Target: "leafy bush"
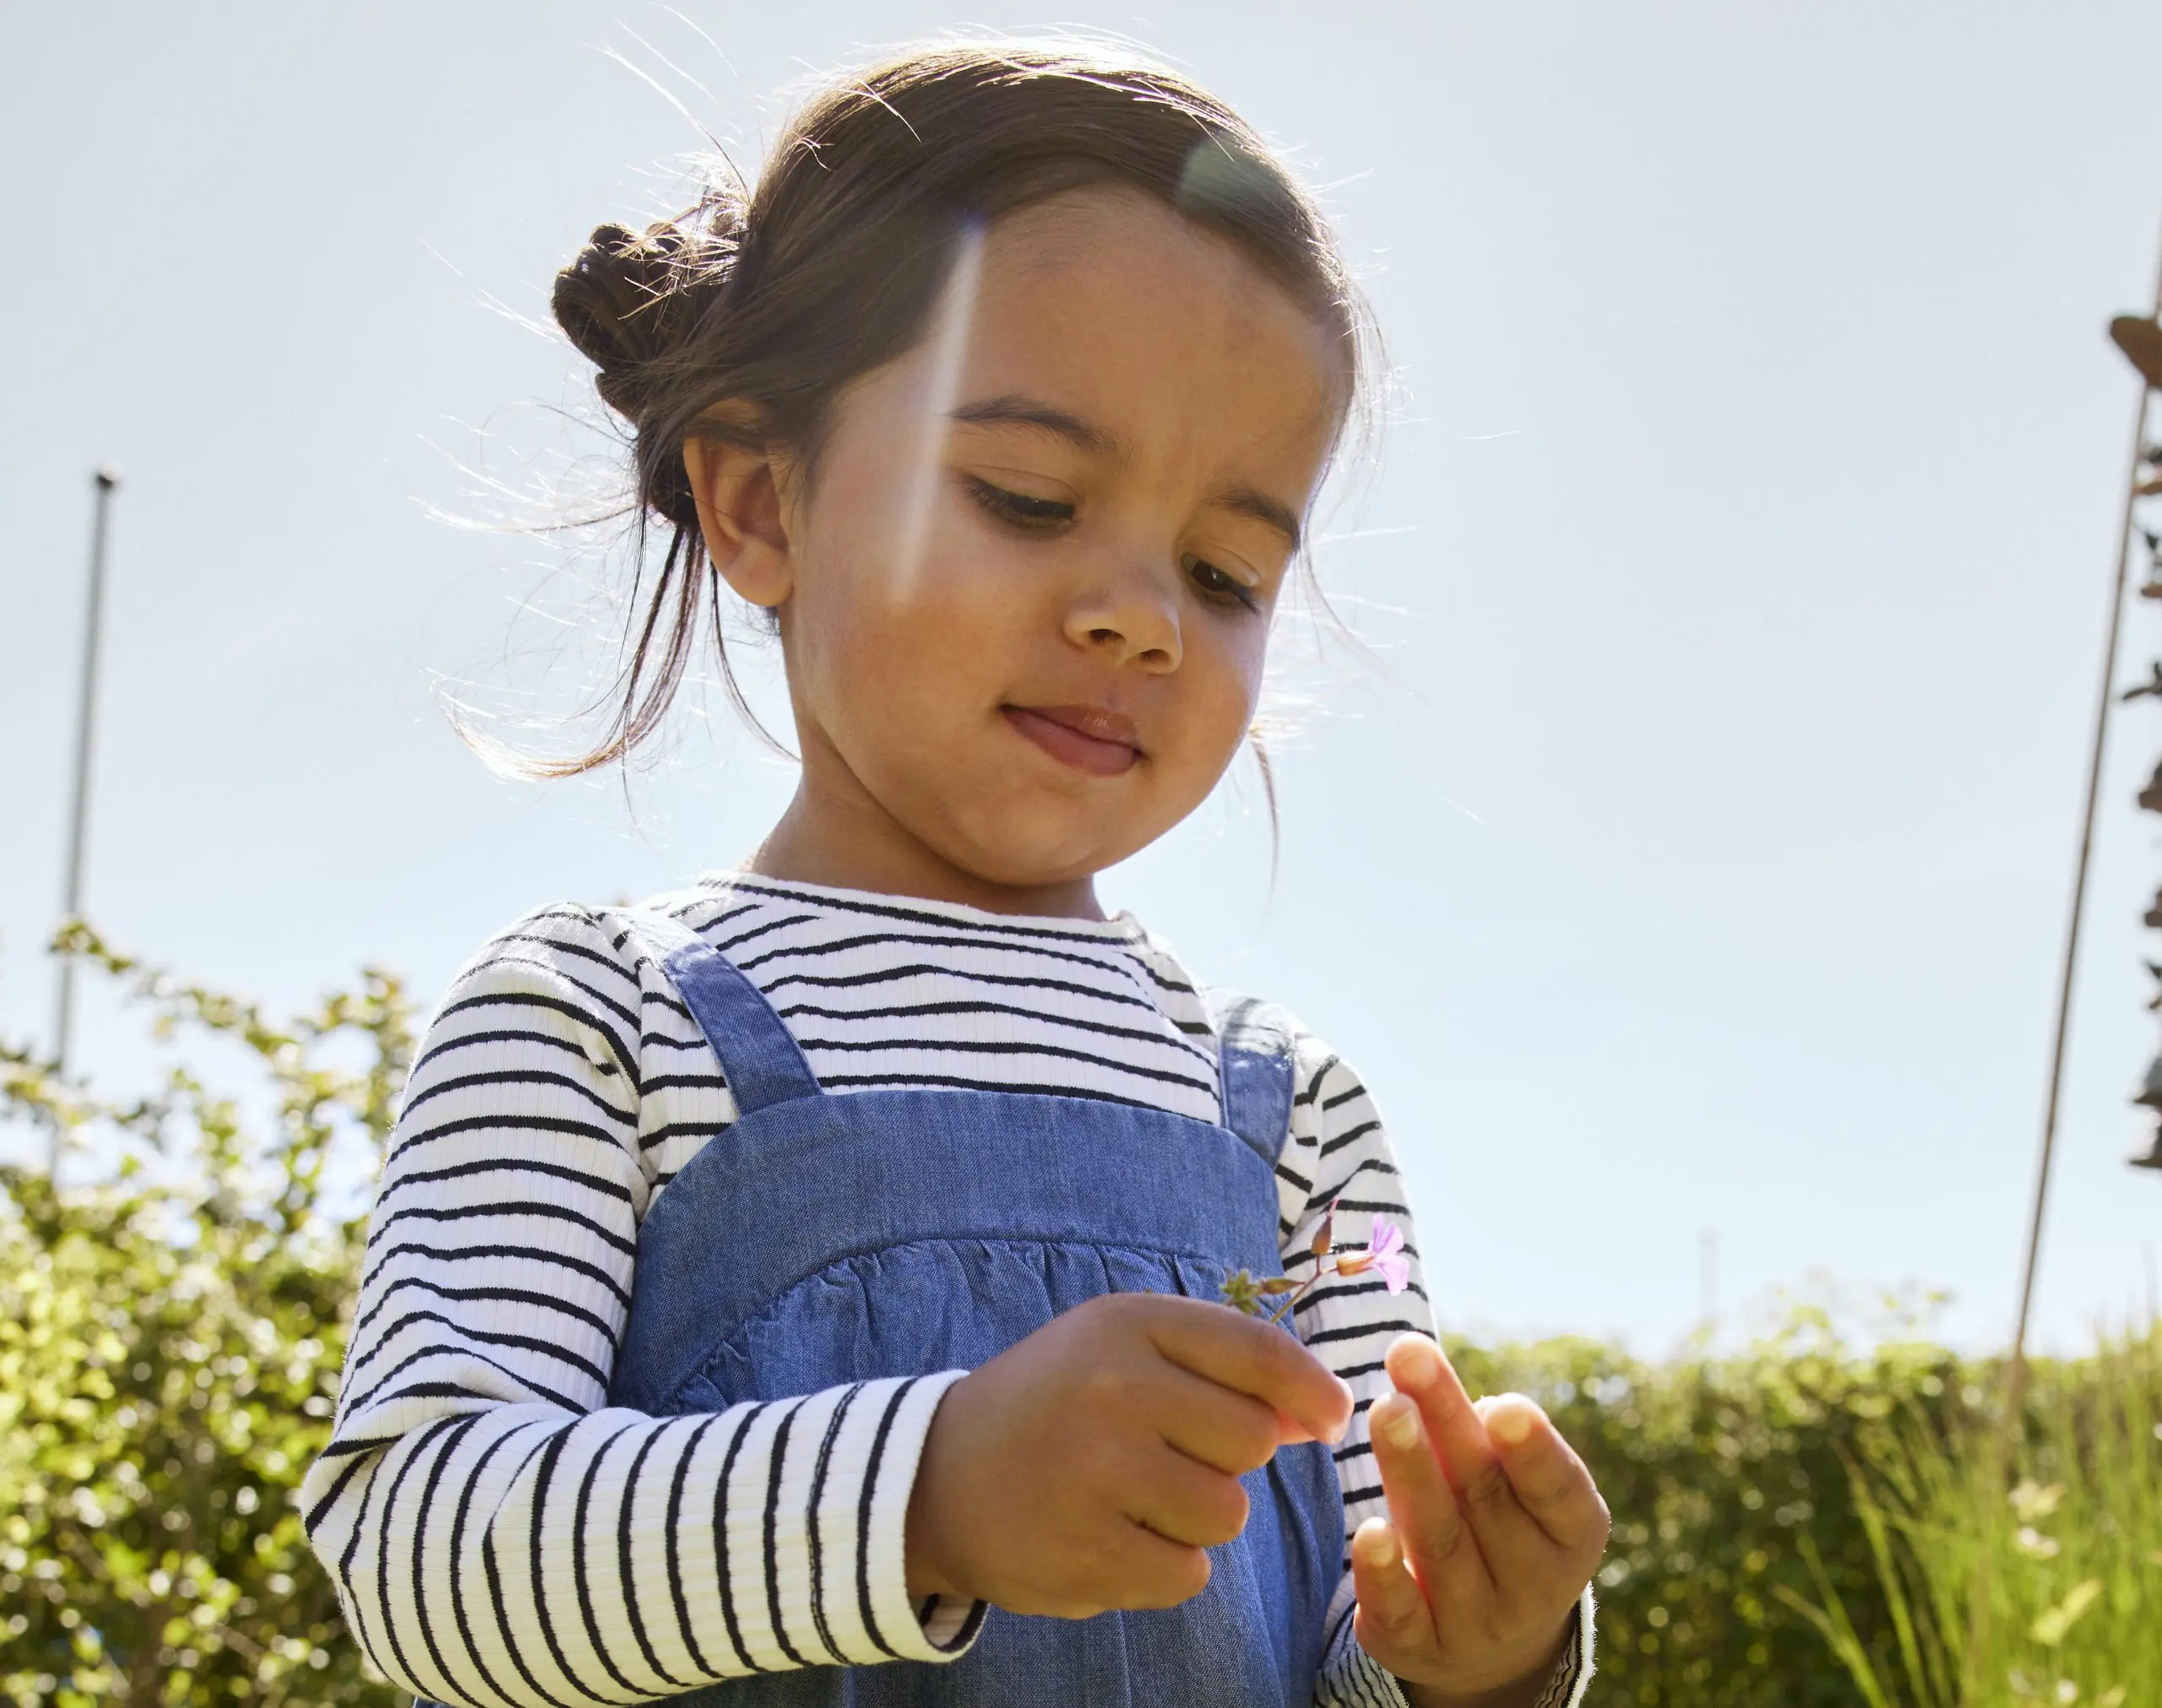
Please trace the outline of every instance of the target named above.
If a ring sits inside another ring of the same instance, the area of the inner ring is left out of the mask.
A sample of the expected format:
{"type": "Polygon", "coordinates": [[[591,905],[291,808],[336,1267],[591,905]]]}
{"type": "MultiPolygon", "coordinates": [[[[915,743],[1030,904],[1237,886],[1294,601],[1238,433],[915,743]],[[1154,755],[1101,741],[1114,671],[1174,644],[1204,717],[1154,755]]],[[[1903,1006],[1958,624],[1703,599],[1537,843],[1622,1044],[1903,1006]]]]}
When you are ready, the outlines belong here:
{"type": "Polygon", "coordinates": [[[164,1036],[185,1029],[234,1040],[250,1057],[274,1112],[263,1136],[249,1136],[240,1105],[178,1069],[156,1098],[117,1104],[62,1082],[24,1051],[0,1049],[0,1109],[73,1137],[94,1126],[119,1143],[122,1162],[108,1184],[55,1193],[43,1176],[8,1168],[0,1235],[0,1691],[17,1704],[393,1702],[388,1684],[367,1678],[342,1627],[334,1591],[310,1553],[293,1498],[305,1468],[328,1440],[364,1223],[325,1214],[321,1186],[325,1157],[341,1133],[355,1133],[380,1151],[410,1053],[409,1014],[395,979],[378,973],[312,1014],[277,1023],[251,1005],[169,979],[115,955],[79,928],[66,944],[130,984],[164,1036]],[[357,1069],[330,1063],[354,1039],[361,1044],[357,1069]],[[184,1185],[159,1184],[155,1176],[177,1168],[184,1185]]]}
{"type": "MultiPolygon", "coordinates": [[[[19,1705],[336,1702],[390,1708],[401,1699],[344,1635],[330,1583],[308,1551],[293,1499],[304,1469],[328,1438],[365,1223],[334,1212],[323,1192],[324,1159],[342,1138],[379,1157],[412,1049],[409,1011],[396,980],[382,973],[291,1020],[138,966],[77,927],[62,943],[127,984],[162,1036],[236,1044],[253,1081],[242,1098],[216,1094],[185,1068],[152,1100],[130,1104],[61,1082],[27,1051],[0,1046],[0,1117],[78,1136],[94,1131],[119,1163],[104,1183],[54,1192],[37,1174],[0,1174],[0,1695],[19,1705]]],[[[1744,1354],[1648,1364],[1587,1339],[1451,1351],[1475,1391],[1521,1390],[1541,1398],[1595,1471],[1616,1520],[1601,1582],[1600,1675],[1592,1702],[1792,1708],[1869,1701],[1876,1708],[1993,1708],[2015,1695],[1913,1691],[1907,1656],[1953,1652],[1951,1634],[1979,1601],[1990,1624],[1985,1671],[2007,1690],[2012,1673],[2052,1702],[2061,1678],[2099,1694],[2123,1684],[2127,1708],[2162,1701],[2156,1624],[2162,1481],[2153,1432],[2162,1338],[2036,1370],[2017,1473],[1989,1451],[1996,1373],[1919,1342],[1852,1352],[1816,1311],[1744,1354]],[[2016,1510],[2005,1494],[2015,1474],[2028,1480],[2016,1510]]]]}

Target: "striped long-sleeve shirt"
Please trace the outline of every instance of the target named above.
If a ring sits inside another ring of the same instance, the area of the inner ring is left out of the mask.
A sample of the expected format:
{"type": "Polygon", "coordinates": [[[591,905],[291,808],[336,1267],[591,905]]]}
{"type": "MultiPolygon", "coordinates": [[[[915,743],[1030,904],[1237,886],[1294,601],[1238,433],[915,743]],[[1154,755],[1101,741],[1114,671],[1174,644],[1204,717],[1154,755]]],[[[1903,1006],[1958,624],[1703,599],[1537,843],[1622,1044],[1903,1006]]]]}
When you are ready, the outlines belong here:
{"type": "MultiPolygon", "coordinates": [[[[640,1224],[678,1172],[736,1118],[731,1091],[694,1022],[619,911],[558,906],[527,916],[490,942],[454,980],[417,1055],[375,1205],[333,1443],[307,1475],[301,1499],[314,1548],[335,1577],[354,1634],[381,1670],[419,1696],[480,1708],[595,1708],[663,1696],[762,1669],[953,1657],[972,1640],[981,1607],[909,1601],[902,1553],[909,1490],[937,1401],[961,1372],[860,1384],[711,1415],[658,1418],[608,1405],[606,1395],[630,1301],[640,1224]]],[[[1214,1010],[1165,946],[1126,916],[1109,922],[1013,919],[961,907],[725,874],[655,903],[729,956],[774,1004],[825,1089],[956,1086],[1108,1098],[1214,1122],[1220,1117],[1214,1010]]],[[[1353,1244],[1373,1213],[1411,1223],[1388,1136],[1359,1078],[1315,1039],[1299,1034],[1291,1132],[1277,1170],[1281,1246],[1295,1276],[1330,1204],[1353,1244]]],[[[1393,1337],[1433,1326],[1411,1237],[1412,1285],[1394,1296],[1373,1277],[1323,1281],[1297,1309],[1301,1336],[1354,1390],[1355,1416],[1336,1453],[1349,1531],[1384,1507],[1364,1427],[1393,1337]]],[[[1319,1702],[1401,1703],[1399,1689],[1356,1645],[1348,1576],[1334,1604],[1319,1702]]],[[[1574,1703],[1589,1674],[1588,1615],[1547,1699],[1574,1703]]]]}

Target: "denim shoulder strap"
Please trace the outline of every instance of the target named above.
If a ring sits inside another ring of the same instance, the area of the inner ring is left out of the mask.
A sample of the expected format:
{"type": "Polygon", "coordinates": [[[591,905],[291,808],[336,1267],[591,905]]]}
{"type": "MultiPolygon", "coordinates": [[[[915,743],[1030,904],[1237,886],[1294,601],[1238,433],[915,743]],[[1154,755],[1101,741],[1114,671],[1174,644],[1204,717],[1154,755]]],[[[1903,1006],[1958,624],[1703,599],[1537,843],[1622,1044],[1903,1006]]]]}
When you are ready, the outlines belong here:
{"type": "Polygon", "coordinates": [[[796,1039],[761,991],[730,959],[674,918],[645,910],[630,910],[627,916],[698,1025],[719,1062],[741,1117],[774,1104],[823,1093],[796,1039]]]}
{"type": "Polygon", "coordinates": [[[1269,1006],[1252,999],[1232,999],[1223,1010],[1220,1050],[1224,1123],[1273,1168],[1287,1138],[1294,1092],[1294,1071],[1289,1032],[1269,1006]]]}

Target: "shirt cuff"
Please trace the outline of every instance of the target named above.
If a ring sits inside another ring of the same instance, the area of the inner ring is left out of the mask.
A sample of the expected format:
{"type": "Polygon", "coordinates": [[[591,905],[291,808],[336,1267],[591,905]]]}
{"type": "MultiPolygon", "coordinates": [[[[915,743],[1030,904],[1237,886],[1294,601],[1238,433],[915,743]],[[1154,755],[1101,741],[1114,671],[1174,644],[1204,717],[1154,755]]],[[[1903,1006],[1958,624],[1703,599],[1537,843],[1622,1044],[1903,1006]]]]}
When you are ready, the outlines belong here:
{"type": "Polygon", "coordinates": [[[912,1604],[906,1588],[905,1530],[907,1511],[924,1445],[938,1405],[952,1385],[968,1372],[956,1369],[915,1380],[898,1393],[872,1436],[864,1480],[850,1491],[868,1508],[864,1593],[887,1654],[877,1657],[948,1662],[969,1651],[981,1630],[988,1607],[984,1602],[942,1596],[912,1604]]]}
{"type": "Polygon", "coordinates": [[[1362,1649],[1354,1632],[1356,1601],[1346,1598],[1335,1616],[1337,1621],[1329,1638],[1315,1696],[1317,1708],[1410,1708],[1400,1681],[1362,1649]]]}
{"type": "MultiPolygon", "coordinates": [[[[1355,1603],[1344,1607],[1325,1656],[1316,1697],[1319,1708],[1410,1708],[1400,1681],[1362,1649],[1354,1630],[1355,1603]]],[[[1580,1708],[1594,1673],[1595,1600],[1589,1585],[1578,1604],[1571,1633],[1534,1708],[1580,1708]]]]}
{"type": "Polygon", "coordinates": [[[1578,1605],[1574,1629],[1546,1689],[1539,1698],[1535,1708],[1579,1708],[1593,1676],[1595,1629],[1595,1602],[1592,1587],[1588,1584],[1578,1605]]]}

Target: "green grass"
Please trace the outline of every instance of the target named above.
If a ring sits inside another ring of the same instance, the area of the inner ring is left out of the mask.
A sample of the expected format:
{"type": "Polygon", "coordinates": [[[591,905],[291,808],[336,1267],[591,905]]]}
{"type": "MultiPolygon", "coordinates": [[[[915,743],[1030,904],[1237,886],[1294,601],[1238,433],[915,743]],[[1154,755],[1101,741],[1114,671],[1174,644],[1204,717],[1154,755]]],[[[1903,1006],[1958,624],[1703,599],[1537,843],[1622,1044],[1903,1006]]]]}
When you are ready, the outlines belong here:
{"type": "Polygon", "coordinates": [[[1806,1548],[1817,1592],[1812,1597],[1783,1587],[1780,1598],[1817,1627],[1871,1708],[2010,1708],[2034,1703],[2140,1708],[2162,1704],[2162,1326],[2104,1342],[2075,1366],[2040,1365],[2034,1371],[2017,1436],[1983,1416],[1947,1422],[1907,1410],[1853,1445],[1847,1456],[1853,1507],[1868,1539],[1889,1627],[1865,1641],[1833,1581],[1806,1548]]]}

